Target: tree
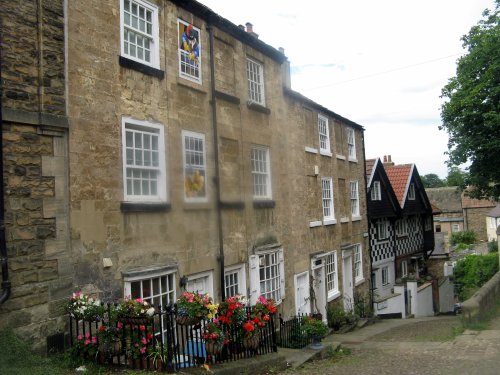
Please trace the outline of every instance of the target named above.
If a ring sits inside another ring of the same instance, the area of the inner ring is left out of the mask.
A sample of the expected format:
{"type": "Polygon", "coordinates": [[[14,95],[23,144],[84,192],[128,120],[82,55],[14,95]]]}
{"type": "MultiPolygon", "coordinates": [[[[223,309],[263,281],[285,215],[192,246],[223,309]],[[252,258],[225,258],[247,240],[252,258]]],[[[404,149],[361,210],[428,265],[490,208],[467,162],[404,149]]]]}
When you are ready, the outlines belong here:
{"type": "Polygon", "coordinates": [[[445,185],[444,181],[440,179],[438,175],[433,173],[432,173],[421,176],[421,179],[424,186],[424,188],[435,188],[442,187],[445,185]]]}
{"type": "Polygon", "coordinates": [[[459,187],[463,189],[465,186],[465,182],[468,176],[468,174],[457,167],[453,166],[448,169],[448,175],[445,181],[446,185],[450,187],[455,186],[459,187]]]}
{"type": "Polygon", "coordinates": [[[469,163],[468,174],[465,178],[464,184],[471,187],[469,195],[475,198],[489,198],[499,201],[500,197],[500,169],[496,164],[500,159],[500,112],[499,108],[500,90],[500,33],[499,16],[500,0],[495,0],[495,11],[485,10],[483,14],[483,18],[476,26],[472,27],[468,34],[462,37],[463,47],[467,49],[467,53],[458,59],[456,77],[451,78],[443,89],[441,97],[446,100],[441,109],[442,124],[439,129],[447,131],[449,136],[448,147],[448,165],[457,167],[467,162],[469,163]]]}

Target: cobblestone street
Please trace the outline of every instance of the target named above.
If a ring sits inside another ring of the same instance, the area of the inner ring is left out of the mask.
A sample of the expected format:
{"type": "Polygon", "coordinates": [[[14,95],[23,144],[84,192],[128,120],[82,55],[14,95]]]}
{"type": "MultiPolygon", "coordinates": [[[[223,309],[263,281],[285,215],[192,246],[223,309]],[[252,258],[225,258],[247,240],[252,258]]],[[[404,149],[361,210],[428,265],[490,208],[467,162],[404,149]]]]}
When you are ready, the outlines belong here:
{"type": "Polygon", "coordinates": [[[419,320],[408,320],[406,324],[369,337],[360,336],[363,329],[344,335],[333,335],[335,341],[340,341],[346,354],[336,353],[330,358],[308,363],[301,367],[287,372],[299,374],[325,374],[346,375],[375,374],[379,375],[390,374],[420,375],[435,374],[445,375],[452,374],[479,374],[483,375],[500,373],[500,317],[495,318],[484,331],[466,331],[459,335],[460,321],[458,317],[437,317],[419,320]]]}

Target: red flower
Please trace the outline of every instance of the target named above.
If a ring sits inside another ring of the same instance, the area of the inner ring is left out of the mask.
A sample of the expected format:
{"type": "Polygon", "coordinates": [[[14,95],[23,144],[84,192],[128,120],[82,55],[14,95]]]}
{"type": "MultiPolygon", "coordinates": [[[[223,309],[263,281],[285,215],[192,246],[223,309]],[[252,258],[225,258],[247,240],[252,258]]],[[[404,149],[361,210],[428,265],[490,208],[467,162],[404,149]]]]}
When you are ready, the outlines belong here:
{"type": "Polygon", "coordinates": [[[140,325],[139,327],[140,331],[145,331],[145,326],[144,325],[140,325]]]}
{"type": "Polygon", "coordinates": [[[251,332],[255,329],[254,324],[253,322],[249,321],[247,322],[243,325],[243,329],[247,332],[251,332]]]}

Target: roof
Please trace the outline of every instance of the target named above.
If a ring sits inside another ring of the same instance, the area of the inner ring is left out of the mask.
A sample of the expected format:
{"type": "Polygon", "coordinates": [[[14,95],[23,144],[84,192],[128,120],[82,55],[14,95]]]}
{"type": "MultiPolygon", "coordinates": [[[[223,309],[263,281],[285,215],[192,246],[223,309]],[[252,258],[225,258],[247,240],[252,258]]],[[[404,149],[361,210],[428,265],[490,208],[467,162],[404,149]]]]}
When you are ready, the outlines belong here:
{"type": "Polygon", "coordinates": [[[431,203],[432,210],[432,214],[434,215],[438,215],[442,213],[442,210],[437,206],[431,203]]]}
{"type": "Polygon", "coordinates": [[[375,166],[379,158],[374,158],[376,159],[369,159],[365,160],[365,168],[366,176],[367,186],[370,186],[372,181],[373,175],[375,171],[375,166]]]}
{"type": "Polygon", "coordinates": [[[487,216],[491,217],[498,218],[500,217],[500,204],[497,204],[495,208],[490,211],[487,216]]]}
{"type": "Polygon", "coordinates": [[[403,165],[385,166],[385,170],[390,182],[393,189],[399,202],[401,207],[403,207],[408,189],[409,184],[414,168],[414,164],[401,164],[403,165]]]}
{"type": "Polygon", "coordinates": [[[432,205],[436,206],[440,209],[442,214],[451,213],[461,213],[462,211],[461,193],[458,187],[442,187],[438,188],[425,188],[428,198],[432,205]]]}
{"type": "Polygon", "coordinates": [[[480,200],[471,198],[465,195],[465,194],[466,193],[462,194],[462,207],[466,209],[469,208],[482,208],[495,207],[495,203],[493,201],[487,200],[480,200]]]}
{"type": "Polygon", "coordinates": [[[180,7],[185,9],[191,12],[195,15],[205,20],[209,24],[213,25],[237,39],[247,44],[271,58],[280,63],[282,63],[287,60],[286,56],[281,52],[275,48],[265,43],[249,33],[241,29],[230,21],[222,17],[203,4],[193,0],[171,0],[180,7]]]}

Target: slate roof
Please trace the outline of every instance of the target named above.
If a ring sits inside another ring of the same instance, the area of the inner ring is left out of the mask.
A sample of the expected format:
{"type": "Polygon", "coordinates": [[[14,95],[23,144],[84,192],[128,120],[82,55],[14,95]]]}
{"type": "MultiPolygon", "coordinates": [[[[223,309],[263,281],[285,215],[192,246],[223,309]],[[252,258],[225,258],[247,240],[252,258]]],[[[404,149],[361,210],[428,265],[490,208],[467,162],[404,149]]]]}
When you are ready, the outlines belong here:
{"type": "Polygon", "coordinates": [[[401,207],[403,207],[405,201],[408,188],[409,184],[414,168],[414,164],[401,164],[403,165],[385,166],[385,170],[401,207]]]}
{"type": "Polygon", "coordinates": [[[443,187],[439,188],[425,188],[428,197],[431,204],[436,206],[440,209],[442,214],[451,213],[462,213],[462,207],[461,196],[460,192],[457,187],[443,187]]]}

